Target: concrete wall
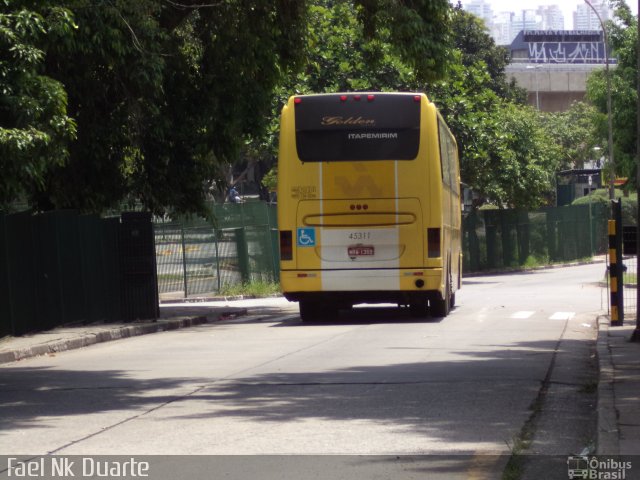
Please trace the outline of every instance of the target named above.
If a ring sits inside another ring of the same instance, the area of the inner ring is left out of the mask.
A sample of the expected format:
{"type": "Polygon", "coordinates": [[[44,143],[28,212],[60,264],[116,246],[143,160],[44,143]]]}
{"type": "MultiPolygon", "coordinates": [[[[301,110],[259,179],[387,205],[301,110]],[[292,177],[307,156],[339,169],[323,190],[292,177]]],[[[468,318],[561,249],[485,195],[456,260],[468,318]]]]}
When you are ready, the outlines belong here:
{"type": "Polygon", "coordinates": [[[509,65],[506,70],[507,78],[513,78],[522,87],[528,91],[528,103],[533,106],[537,106],[543,111],[554,112],[567,110],[573,101],[585,100],[587,78],[592,71],[603,69],[605,65],[599,64],[587,65],[565,64],[535,64],[519,63],[509,65]]]}

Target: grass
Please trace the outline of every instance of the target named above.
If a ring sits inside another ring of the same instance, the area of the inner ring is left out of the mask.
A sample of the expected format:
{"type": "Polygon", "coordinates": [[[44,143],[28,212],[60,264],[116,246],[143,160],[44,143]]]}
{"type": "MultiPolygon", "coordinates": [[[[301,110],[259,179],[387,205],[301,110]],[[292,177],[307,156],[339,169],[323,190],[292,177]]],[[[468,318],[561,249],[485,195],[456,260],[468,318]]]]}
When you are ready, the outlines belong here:
{"type": "Polygon", "coordinates": [[[626,273],[626,271],[623,275],[623,284],[626,285],[637,285],[637,274],[635,273],[626,273]]]}
{"type": "Polygon", "coordinates": [[[538,257],[534,255],[529,255],[522,266],[522,267],[527,268],[535,268],[548,265],[551,263],[549,257],[546,255],[542,257],[538,257]]]}
{"type": "Polygon", "coordinates": [[[245,296],[258,298],[265,297],[269,297],[275,295],[279,295],[281,291],[279,283],[275,282],[261,281],[254,281],[242,284],[227,285],[223,286],[219,293],[225,296],[245,296]]]}
{"type": "MultiPolygon", "coordinates": [[[[623,285],[629,287],[637,287],[638,283],[638,278],[636,273],[631,273],[623,272],[623,285]]],[[[604,286],[609,285],[609,275],[607,272],[601,284],[604,286]]]]}
{"type": "Polygon", "coordinates": [[[517,272],[549,267],[564,265],[569,265],[579,263],[588,263],[592,261],[593,257],[583,257],[578,259],[568,260],[557,260],[551,261],[547,256],[537,257],[539,256],[530,255],[523,264],[513,263],[511,265],[489,269],[481,269],[468,272],[471,273],[488,273],[495,272],[504,273],[517,272]]]}

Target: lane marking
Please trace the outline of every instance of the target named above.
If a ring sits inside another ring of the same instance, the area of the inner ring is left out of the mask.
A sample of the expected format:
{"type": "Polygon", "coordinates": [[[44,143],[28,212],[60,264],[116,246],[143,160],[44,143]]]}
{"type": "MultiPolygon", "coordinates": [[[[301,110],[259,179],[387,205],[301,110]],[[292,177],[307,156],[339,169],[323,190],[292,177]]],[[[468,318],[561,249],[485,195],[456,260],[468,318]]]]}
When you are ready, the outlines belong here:
{"type": "Polygon", "coordinates": [[[533,311],[520,311],[513,313],[510,318],[515,319],[527,319],[531,317],[535,312],[533,311]]]}

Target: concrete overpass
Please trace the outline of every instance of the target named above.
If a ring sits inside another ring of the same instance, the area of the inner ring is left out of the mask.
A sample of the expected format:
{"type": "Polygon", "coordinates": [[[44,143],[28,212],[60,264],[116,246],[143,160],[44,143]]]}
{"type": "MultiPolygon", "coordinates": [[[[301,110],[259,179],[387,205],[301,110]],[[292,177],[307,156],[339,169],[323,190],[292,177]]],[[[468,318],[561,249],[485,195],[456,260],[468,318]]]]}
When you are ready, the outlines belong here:
{"type": "MultiPolygon", "coordinates": [[[[604,69],[604,64],[537,63],[524,62],[511,64],[506,67],[507,78],[514,78],[519,85],[527,90],[529,104],[543,111],[551,112],[564,111],[568,109],[572,102],[585,100],[587,78],[592,71],[604,69]]],[[[609,67],[615,69],[615,63],[609,67]]]]}

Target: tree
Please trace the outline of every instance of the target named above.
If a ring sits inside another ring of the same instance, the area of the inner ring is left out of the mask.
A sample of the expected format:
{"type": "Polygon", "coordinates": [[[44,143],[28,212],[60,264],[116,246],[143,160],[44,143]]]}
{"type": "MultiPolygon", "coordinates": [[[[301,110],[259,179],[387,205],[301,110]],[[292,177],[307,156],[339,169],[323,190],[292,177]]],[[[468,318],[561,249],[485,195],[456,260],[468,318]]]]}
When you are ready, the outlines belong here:
{"type": "MultiPolygon", "coordinates": [[[[611,48],[617,60],[616,67],[610,69],[611,78],[612,118],[615,168],[617,177],[631,177],[633,184],[635,181],[636,134],[637,106],[636,76],[637,68],[636,50],[637,46],[637,20],[631,13],[628,7],[623,0],[615,0],[614,4],[617,21],[611,21],[607,23],[611,48]]],[[[605,70],[591,73],[587,83],[587,97],[601,114],[595,120],[598,136],[598,141],[601,146],[607,145],[608,132],[606,113],[607,91],[605,70]]]]}
{"type": "Polygon", "coordinates": [[[64,166],[68,158],[66,147],[67,142],[75,138],[75,123],[67,114],[67,96],[62,84],[41,73],[45,55],[43,47],[49,37],[69,34],[75,27],[70,12],[63,8],[40,1],[37,10],[27,2],[1,0],[0,5],[0,169],[0,209],[7,209],[13,201],[24,196],[29,190],[44,186],[47,173],[52,166],[64,166]]]}
{"type": "MultiPolygon", "coordinates": [[[[246,141],[260,138],[269,124],[274,89],[301,66],[305,52],[308,6],[304,1],[227,0],[208,4],[194,0],[171,2],[156,0],[94,2],[89,0],[62,0],[56,3],[59,11],[72,13],[76,28],[50,29],[38,36],[31,33],[41,54],[27,68],[33,77],[53,79],[47,89],[59,88],[53,97],[68,100],[66,117],[67,133],[73,134],[71,116],[77,123],[77,137],[58,135],[60,152],[38,168],[37,181],[25,187],[32,203],[39,209],[70,208],[98,212],[117,206],[124,199],[139,201],[152,211],[205,212],[205,201],[212,187],[223,185],[221,166],[234,162],[246,141]]],[[[392,51],[421,78],[439,78],[447,66],[449,5],[447,0],[360,0],[353,2],[334,2],[336,6],[344,4],[355,12],[351,19],[361,28],[367,66],[377,65],[377,34],[384,29],[390,42],[384,48],[392,51]]],[[[19,3],[3,1],[8,16],[20,12],[19,3]]],[[[15,80],[17,91],[26,91],[28,82],[24,76],[15,80]]],[[[27,103],[15,106],[15,116],[23,118],[27,103]]],[[[35,12],[44,18],[47,2],[35,12]]],[[[19,183],[11,169],[11,184],[19,183]]]]}
{"type": "Polygon", "coordinates": [[[457,7],[454,12],[454,37],[457,48],[454,65],[445,80],[434,84],[430,88],[430,95],[437,104],[458,142],[462,181],[480,197],[480,201],[494,204],[500,207],[535,208],[549,202],[553,189],[553,181],[560,149],[545,136],[540,113],[524,105],[524,90],[507,81],[504,71],[507,60],[505,49],[497,47],[478,18],[457,7]]]}
{"type": "Polygon", "coordinates": [[[494,161],[499,158],[501,164],[492,172],[496,179],[492,182],[487,178],[489,186],[493,183],[497,186],[491,197],[502,204],[514,207],[534,209],[549,203],[553,195],[555,174],[558,169],[559,148],[555,143],[550,142],[537,110],[531,107],[525,107],[511,103],[506,103],[498,110],[496,119],[500,134],[496,136],[498,142],[492,143],[489,150],[489,157],[494,161]]]}
{"type": "MultiPolygon", "coordinates": [[[[450,39],[455,47],[450,51],[446,76],[438,80],[422,78],[390,46],[391,38],[388,29],[380,28],[375,43],[367,39],[364,28],[354,21],[353,7],[341,2],[322,1],[311,7],[309,18],[309,43],[308,62],[303,71],[293,82],[283,88],[278,110],[290,93],[367,90],[425,91],[438,106],[458,141],[463,181],[488,202],[501,206],[535,207],[547,202],[552,194],[555,163],[549,156],[553,148],[547,145],[548,139],[541,135],[542,126],[539,116],[528,107],[521,106],[525,97],[524,90],[507,81],[504,70],[507,62],[506,49],[497,47],[480,21],[460,8],[452,10],[450,39]],[[533,185],[528,189],[523,187],[530,179],[533,185]]],[[[277,126],[275,122],[270,130],[274,134],[265,142],[271,155],[275,155],[277,126]]],[[[272,189],[274,174],[267,178],[272,189]]]]}
{"type": "Polygon", "coordinates": [[[582,168],[585,160],[594,159],[596,154],[594,149],[598,146],[602,147],[606,144],[600,143],[596,124],[600,119],[600,115],[593,105],[583,102],[574,102],[566,112],[546,113],[541,116],[547,136],[559,146],[558,166],[560,170],[582,168]]]}
{"type": "Polygon", "coordinates": [[[526,90],[517,86],[515,80],[508,81],[505,73],[505,69],[509,62],[509,52],[505,47],[497,46],[493,38],[489,35],[486,27],[482,19],[463,10],[459,0],[452,17],[452,25],[454,44],[457,50],[461,53],[460,62],[466,67],[472,67],[480,62],[484,63],[489,77],[487,86],[497,94],[500,98],[524,104],[526,100],[526,90]]]}
{"type": "Polygon", "coordinates": [[[78,121],[78,139],[69,146],[69,164],[50,171],[44,188],[34,193],[33,198],[40,208],[73,207],[88,211],[100,211],[115,206],[124,199],[140,201],[150,210],[206,213],[205,201],[218,173],[216,167],[222,162],[234,160],[245,136],[259,131],[263,125],[272,90],[282,76],[302,55],[296,50],[304,35],[304,2],[233,0],[188,8],[189,2],[180,7],[156,0],[127,1],[123,0],[94,4],[85,0],[67,0],[79,26],[73,37],[59,39],[48,46],[47,71],[63,82],[68,91],[70,112],[78,121]]]}
{"type": "Polygon", "coordinates": [[[548,202],[553,190],[553,179],[557,167],[558,147],[547,138],[538,112],[530,107],[517,104],[501,98],[489,87],[489,75],[482,62],[466,67],[461,64],[451,71],[449,79],[435,86],[433,96],[458,142],[462,181],[481,198],[481,203],[487,202],[501,207],[536,208],[548,202]]]}
{"type": "MultiPolygon", "coordinates": [[[[326,0],[315,0],[308,8],[308,30],[304,64],[300,72],[286,80],[277,91],[272,104],[271,124],[267,128],[264,135],[253,138],[245,150],[245,157],[259,158],[269,165],[274,166],[277,152],[279,112],[291,94],[318,93],[344,91],[410,91],[423,90],[426,83],[442,76],[451,65],[451,37],[448,27],[450,23],[447,2],[412,2],[407,6],[394,2],[354,2],[326,0]],[[407,37],[399,41],[392,33],[398,22],[407,16],[412,23],[418,35],[412,40],[407,37]],[[421,18],[419,13],[430,10],[410,11],[413,3],[432,4],[440,9],[438,16],[421,18]],[[432,53],[421,53],[415,50],[416,45],[437,45],[432,53]],[[436,68],[432,68],[434,55],[439,55],[436,68]],[[375,16],[375,27],[367,19],[375,16]],[[430,25],[427,32],[420,24],[430,25]],[[433,25],[435,18],[440,18],[438,25],[433,25]],[[417,67],[417,62],[429,60],[417,67]],[[403,15],[402,9],[408,10],[403,15]]],[[[274,189],[275,170],[267,177],[267,188],[274,189]]]]}

